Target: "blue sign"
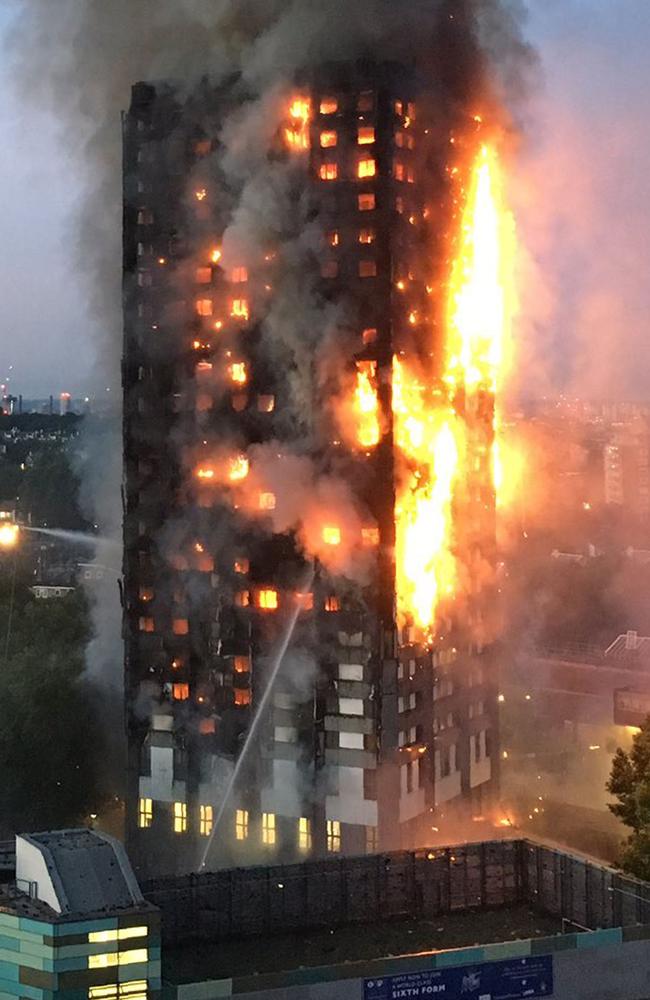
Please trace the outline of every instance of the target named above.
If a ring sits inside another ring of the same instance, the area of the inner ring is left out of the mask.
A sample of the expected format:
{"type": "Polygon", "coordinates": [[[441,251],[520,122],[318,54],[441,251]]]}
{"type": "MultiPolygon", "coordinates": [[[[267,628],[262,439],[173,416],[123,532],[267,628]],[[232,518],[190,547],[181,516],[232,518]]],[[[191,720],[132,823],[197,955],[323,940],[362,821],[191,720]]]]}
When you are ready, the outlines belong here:
{"type": "Polygon", "coordinates": [[[539,956],[441,969],[382,978],[364,980],[364,1000],[416,1000],[440,997],[450,1000],[525,1000],[529,998],[550,997],[553,992],[553,956],[539,956]]]}

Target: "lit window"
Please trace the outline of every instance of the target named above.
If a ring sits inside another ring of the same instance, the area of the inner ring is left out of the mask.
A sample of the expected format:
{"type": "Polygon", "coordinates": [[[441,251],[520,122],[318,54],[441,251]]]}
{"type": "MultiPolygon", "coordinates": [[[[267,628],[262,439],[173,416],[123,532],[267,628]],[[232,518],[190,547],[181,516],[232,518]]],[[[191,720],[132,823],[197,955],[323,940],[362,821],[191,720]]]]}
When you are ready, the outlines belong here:
{"type": "Polygon", "coordinates": [[[259,509],[263,511],[273,511],[276,507],[276,497],[274,493],[266,492],[260,494],[259,501],[259,509]]]}
{"type": "Polygon", "coordinates": [[[250,564],[248,559],[242,557],[236,559],[233,565],[234,572],[238,574],[247,574],[250,568],[250,564]]]}
{"type": "Polygon", "coordinates": [[[212,833],[213,827],[213,807],[210,805],[200,805],[200,835],[204,836],[208,836],[212,833]]]}
{"type": "Polygon", "coordinates": [[[415,181],[415,173],[413,168],[409,167],[407,173],[407,180],[409,184],[413,184],[415,181]]]}
{"type": "Polygon", "coordinates": [[[399,148],[403,148],[404,144],[404,133],[401,131],[396,132],[394,139],[395,145],[399,148]]]}
{"type": "Polygon", "coordinates": [[[338,138],[337,132],[333,130],[321,132],[320,139],[320,144],[322,148],[332,148],[337,146],[338,138]]]}
{"type": "Polygon", "coordinates": [[[373,178],[376,174],[376,161],[372,158],[368,158],[359,161],[357,169],[357,175],[359,179],[368,178],[373,178]]]}
{"type": "Polygon", "coordinates": [[[278,592],[274,589],[263,589],[258,592],[257,599],[257,607],[263,610],[276,610],[278,607],[278,592]]]}
{"type": "Polygon", "coordinates": [[[236,809],[235,826],[236,840],[240,841],[247,840],[249,833],[249,814],[248,810],[236,809]]]}
{"type": "Polygon", "coordinates": [[[270,413],[274,411],[275,407],[275,397],[272,395],[259,395],[257,401],[257,408],[260,413],[270,413]]]}
{"type": "Polygon", "coordinates": [[[244,283],[248,281],[248,271],[246,267],[240,266],[233,269],[231,276],[231,283],[244,283]]]}
{"type": "Polygon", "coordinates": [[[235,606],[244,608],[250,606],[250,591],[241,591],[235,594],[235,606]]]}
{"type": "Polygon", "coordinates": [[[134,949],[122,951],[119,952],[119,965],[124,965],[148,962],[148,948],[140,948],[138,949],[134,949]]]}
{"type": "Polygon", "coordinates": [[[153,819],[153,806],[151,798],[139,798],[138,817],[138,826],[142,829],[146,829],[151,827],[153,819]]]}
{"type": "Polygon", "coordinates": [[[142,586],[140,586],[139,591],[139,598],[141,601],[148,602],[154,599],[154,592],[153,588],[142,586]]]}
{"type": "Polygon", "coordinates": [[[407,116],[412,120],[410,121],[415,121],[416,117],[416,107],[413,102],[409,102],[407,106],[407,116]]]}
{"type": "Polygon", "coordinates": [[[320,106],[320,113],[323,115],[327,115],[335,113],[338,109],[338,100],[334,97],[325,97],[321,99],[320,106]]]}
{"type": "Polygon", "coordinates": [[[376,198],[374,193],[367,193],[358,195],[358,207],[359,211],[371,211],[375,209],[376,205],[376,198]]]}
{"type": "Polygon", "coordinates": [[[231,313],[232,317],[239,319],[243,319],[247,320],[249,317],[248,299],[233,299],[231,313]]]}
{"type": "Polygon", "coordinates": [[[298,825],[298,845],[300,850],[309,851],[312,847],[312,836],[311,821],[307,818],[299,818],[298,825]]]}
{"type": "Polygon", "coordinates": [[[108,953],[88,956],[88,969],[101,969],[118,965],[118,954],[114,952],[115,953],[108,953]]]}
{"type": "Polygon", "coordinates": [[[200,720],[199,725],[199,733],[202,735],[213,735],[216,731],[216,724],[214,718],[205,718],[200,720]]]}
{"type": "Polygon", "coordinates": [[[358,129],[358,145],[364,145],[373,144],[375,141],[375,128],[372,126],[363,126],[358,129]]]}
{"type": "Polygon", "coordinates": [[[195,279],[196,283],[201,284],[210,284],[212,280],[212,269],[209,267],[198,267],[195,272],[195,279]]]}
{"type": "Polygon", "coordinates": [[[153,618],[149,617],[140,617],[139,622],[139,629],[141,632],[152,633],[155,631],[155,623],[153,618]]]}
{"type": "Polygon", "coordinates": [[[195,191],[195,197],[198,202],[202,202],[206,199],[207,195],[207,191],[204,187],[195,191]]]}
{"type": "Polygon", "coordinates": [[[331,279],[337,277],[339,272],[339,266],[337,261],[326,261],[321,264],[321,277],[331,279]]]}
{"type": "Polygon", "coordinates": [[[341,829],[340,822],[335,820],[327,820],[327,851],[333,853],[339,853],[341,849],[341,829]]]}
{"type": "Polygon", "coordinates": [[[176,635],[187,635],[189,632],[189,623],[187,619],[174,619],[173,624],[173,633],[176,635]]]}
{"type": "Polygon", "coordinates": [[[183,833],[187,831],[187,805],[183,802],[174,802],[174,813],[173,828],[175,833],[183,833]]]}
{"type": "Polygon", "coordinates": [[[403,115],[403,101],[394,101],[394,108],[395,114],[399,116],[403,115]]]}
{"type": "Polygon", "coordinates": [[[118,984],[116,983],[100,986],[89,987],[88,992],[88,1000],[121,1000],[121,998],[128,998],[128,1000],[147,1000],[148,994],[148,984],[146,980],[140,981],[131,981],[118,984]]]}
{"type": "Polygon", "coordinates": [[[250,672],[250,656],[239,655],[234,657],[233,664],[233,669],[236,674],[246,674],[250,672]]]}
{"type": "Polygon", "coordinates": [[[175,683],[172,688],[173,699],[179,701],[189,700],[189,684],[185,683],[175,683]]]}
{"type": "Polygon", "coordinates": [[[248,689],[234,689],[234,704],[238,707],[245,707],[251,705],[251,691],[248,689]]]}
{"type": "Polygon", "coordinates": [[[366,826],[366,853],[376,853],[379,847],[378,828],[375,826],[366,826]]]}
{"type": "Polygon", "coordinates": [[[376,342],[378,333],[376,328],[368,328],[363,330],[362,335],[362,341],[365,346],[367,346],[376,342]]]}
{"type": "Polygon", "coordinates": [[[338,612],[340,609],[340,603],[339,599],[335,596],[328,596],[325,601],[325,611],[330,612],[338,612]]]}
{"type": "Polygon", "coordinates": [[[329,245],[335,247],[340,244],[340,236],[339,231],[335,230],[327,233],[326,239],[329,245]]]}
{"type": "Polygon", "coordinates": [[[276,818],[274,813],[262,813],[262,842],[264,845],[271,846],[275,845],[276,841],[276,818]]]}
{"type": "Polygon", "coordinates": [[[213,303],[211,299],[200,299],[196,301],[196,311],[199,316],[204,317],[208,317],[212,315],[213,311],[213,303]]]}
{"type": "Polygon", "coordinates": [[[313,610],[314,604],[314,597],[313,593],[302,593],[297,595],[297,600],[300,607],[303,611],[313,610]]]}
{"type": "Polygon", "coordinates": [[[405,180],[405,171],[404,164],[398,161],[394,162],[394,176],[396,180],[401,181],[405,180]]]}
{"type": "MultiPolygon", "coordinates": [[[[100,969],[118,965],[125,965],[139,963],[147,963],[148,957],[148,948],[140,948],[136,949],[130,949],[122,951],[88,956],[88,969],[100,969]]],[[[116,937],[107,937],[106,940],[111,940],[122,939],[123,931],[113,931],[111,932],[100,932],[98,933],[114,934],[116,937]]],[[[139,933],[125,936],[146,936],[147,930],[145,926],[143,935],[139,933]]],[[[137,931],[143,930],[140,928],[133,929],[137,931]]],[[[132,930],[127,928],[125,931],[132,930]]],[[[134,995],[130,993],[127,995],[134,995]]]]}
{"type": "Polygon", "coordinates": [[[206,139],[195,142],[194,147],[194,151],[197,156],[202,157],[208,155],[211,151],[211,141],[206,139]]]}
{"type": "Polygon", "coordinates": [[[364,228],[359,231],[358,239],[359,243],[369,245],[375,242],[376,235],[375,230],[371,228],[364,228]]]}
{"type": "Polygon", "coordinates": [[[376,261],[359,261],[359,276],[363,278],[369,277],[373,277],[377,275],[377,266],[376,261]]]}
{"type": "Polygon", "coordinates": [[[337,179],[338,175],[338,164],[329,162],[321,165],[319,171],[320,179],[324,181],[332,181],[337,179]]]}
{"type": "Polygon", "coordinates": [[[396,210],[399,214],[403,214],[405,209],[404,199],[400,195],[396,199],[395,204],[396,210]]]}
{"type": "Polygon", "coordinates": [[[374,547],[378,545],[380,540],[379,529],[375,527],[366,527],[362,529],[362,542],[365,547],[374,547]]]}

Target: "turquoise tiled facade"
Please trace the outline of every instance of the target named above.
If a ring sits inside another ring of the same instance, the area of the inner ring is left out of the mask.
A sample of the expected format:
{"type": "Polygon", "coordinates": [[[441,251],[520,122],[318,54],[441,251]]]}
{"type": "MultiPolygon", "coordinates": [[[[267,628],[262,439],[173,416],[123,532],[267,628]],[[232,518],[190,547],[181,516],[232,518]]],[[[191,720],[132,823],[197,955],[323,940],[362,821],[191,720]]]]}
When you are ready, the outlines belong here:
{"type": "Polygon", "coordinates": [[[72,921],[53,916],[39,920],[22,916],[17,912],[9,912],[9,905],[0,914],[0,1000],[115,1000],[146,996],[147,1000],[156,1000],[161,988],[160,920],[153,908],[116,917],[72,921]],[[147,949],[147,960],[89,969],[89,957],[143,948],[147,949]],[[147,926],[147,936],[100,942],[89,942],[89,934],[147,926]]]}

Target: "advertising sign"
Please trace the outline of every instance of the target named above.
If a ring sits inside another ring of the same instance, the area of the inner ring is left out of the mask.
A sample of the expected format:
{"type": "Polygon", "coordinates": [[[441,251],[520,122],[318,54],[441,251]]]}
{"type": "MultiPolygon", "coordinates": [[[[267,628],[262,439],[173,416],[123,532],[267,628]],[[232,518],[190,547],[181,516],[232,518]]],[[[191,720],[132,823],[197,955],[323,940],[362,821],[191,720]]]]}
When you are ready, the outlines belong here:
{"type": "Polygon", "coordinates": [[[446,1000],[525,1000],[529,998],[550,997],[553,992],[553,956],[538,956],[436,970],[390,977],[364,980],[364,1000],[415,1000],[442,997],[446,1000]]]}

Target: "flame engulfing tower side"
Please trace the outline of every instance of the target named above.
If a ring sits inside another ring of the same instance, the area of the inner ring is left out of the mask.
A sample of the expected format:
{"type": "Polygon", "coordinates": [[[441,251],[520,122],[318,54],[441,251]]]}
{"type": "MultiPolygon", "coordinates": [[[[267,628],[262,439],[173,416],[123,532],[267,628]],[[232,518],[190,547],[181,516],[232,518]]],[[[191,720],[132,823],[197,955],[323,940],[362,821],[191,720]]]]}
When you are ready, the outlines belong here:
{"type": "Polygon", "coordinates": [[[393,63],[327,64],[297,76],[294,93],[273,92],[251,120],[241,79],[180,94],[170,85],[137,84],[124,123],[125,640],[129,738],[128,842],[140,871],[196,869],[211,837],[209,864],[342,851],[350,853],[424,843],[458,811],[481,813],[496,779],[496,677],[491,613],[494,593],[495,407],[505,309],[496,159],[479,118],[459,114],[454,132],[436,116],[436,100],[413,72],[393,63]],[[292,620],[287,652],[255,740],[221,816],[227,785],[292,620]]]}

